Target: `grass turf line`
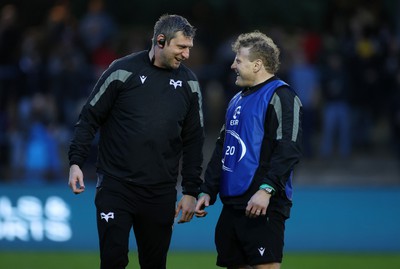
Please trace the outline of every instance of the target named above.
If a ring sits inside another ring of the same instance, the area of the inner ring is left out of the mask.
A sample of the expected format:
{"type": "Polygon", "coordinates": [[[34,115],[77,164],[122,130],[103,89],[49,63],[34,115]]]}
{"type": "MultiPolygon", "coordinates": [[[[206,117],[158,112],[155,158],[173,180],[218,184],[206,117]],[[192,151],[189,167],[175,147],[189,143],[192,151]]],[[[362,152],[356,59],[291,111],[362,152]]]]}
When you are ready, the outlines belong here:
{"type": "MultiPolygon", "coordinates": [[[[334,269],[341,268],[364,269],[374,269],[378,268],[393,269],[400,269],[400,253],[311,253],[307,252],[305,253],[286,253],[282,265],[281,269],[334,269]]],[[[94,269],[99,268],[99,260],[98,253],[94,252],[82,252],[78,253],[70,252],[27,252],[19,251],[17,252],[0,252],[0,268],[27,269],[94,269]]],[[[212,252],[171,252],[168,254],[167,268],[172,269],[213,269],[220,268],[215,265],[216,253],[212,252]]],[[[137,253],[133,252],[129,254],[130,262],[127,268],[139,268],[137,258],[137,253]]]]}

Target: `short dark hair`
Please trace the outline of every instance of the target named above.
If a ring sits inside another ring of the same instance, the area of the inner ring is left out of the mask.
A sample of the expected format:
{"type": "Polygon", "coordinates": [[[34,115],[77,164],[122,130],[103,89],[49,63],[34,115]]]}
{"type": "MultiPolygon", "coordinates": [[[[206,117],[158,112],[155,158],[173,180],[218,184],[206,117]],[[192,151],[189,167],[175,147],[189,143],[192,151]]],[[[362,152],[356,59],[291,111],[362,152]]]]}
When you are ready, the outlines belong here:
{"type": "Polygon", "coordinates": [[[268,72],[272,74],[276,74],[279,69],[280,62],[279,58],[280,54],[280,50],[270,37],[262,33],[257,30],[256,31],[241,34],[232,45],[232,49],[236,54],[242,47],[246,48],[250,48],[249,51],[250,53],[249,58],[252,62],[257,59],[261,59],[265,68],[268,72]]]}
{"type": "Polygon", "coordinates": [[[157,36],[161,34],[165,36],[166,41],[168,44],[170,40],[174,38],[177,32],[181,31],[185,37],[195,38],[196,29],[189,23],[187,19],[179,15],[175,15],[163,14],[159,19],[154,25],[154,29],[152,42],[154,46],[157,42],[157,36]]]}

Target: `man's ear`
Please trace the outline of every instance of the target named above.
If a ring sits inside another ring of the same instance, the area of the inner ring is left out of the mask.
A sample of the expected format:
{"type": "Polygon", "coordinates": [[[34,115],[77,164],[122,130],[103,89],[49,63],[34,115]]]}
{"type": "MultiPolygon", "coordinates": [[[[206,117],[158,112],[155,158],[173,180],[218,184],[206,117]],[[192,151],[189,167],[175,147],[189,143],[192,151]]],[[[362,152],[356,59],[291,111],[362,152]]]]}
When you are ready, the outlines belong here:
{"type": "Polygon", "coordinates": [[[254,61],[253,71],[256,72],[258,72],[262,67],[263,69],[263,64],[262,60],[258,59],[254,61]]]}
{"type": "Polygon", "coordinates": [[[163,48],[165,45],[166,40],[164,35],[160,34],[157,38],[157,43],[160,48],[163,48]]]}

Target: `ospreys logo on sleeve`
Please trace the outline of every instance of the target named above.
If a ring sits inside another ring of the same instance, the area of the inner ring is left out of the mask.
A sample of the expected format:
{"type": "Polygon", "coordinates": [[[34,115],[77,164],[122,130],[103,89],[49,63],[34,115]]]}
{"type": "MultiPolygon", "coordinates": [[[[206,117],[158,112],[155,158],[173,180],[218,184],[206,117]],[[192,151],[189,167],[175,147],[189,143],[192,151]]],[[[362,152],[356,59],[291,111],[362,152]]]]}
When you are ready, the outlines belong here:
{"type": "Polygon", "coordinates": [[[168,85],[173,85],[175,89],[179,86],[180,87],[182,87],[182,81],[180,80],[174,81],[176,80],[170,79],[170,84],[168,85]]]}

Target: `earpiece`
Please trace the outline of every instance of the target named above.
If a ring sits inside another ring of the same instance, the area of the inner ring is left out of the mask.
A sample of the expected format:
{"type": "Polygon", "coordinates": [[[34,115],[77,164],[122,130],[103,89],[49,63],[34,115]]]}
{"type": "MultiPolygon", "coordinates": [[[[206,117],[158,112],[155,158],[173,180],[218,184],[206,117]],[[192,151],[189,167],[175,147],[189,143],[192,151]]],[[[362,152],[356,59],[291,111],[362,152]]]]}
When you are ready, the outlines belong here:
{"type": "Polygon", "coordinates": [[[161,48],[163,48],[165,45],[165,40],[166,39],[162,38],[158,40],[158,43],[161,48]]]}

